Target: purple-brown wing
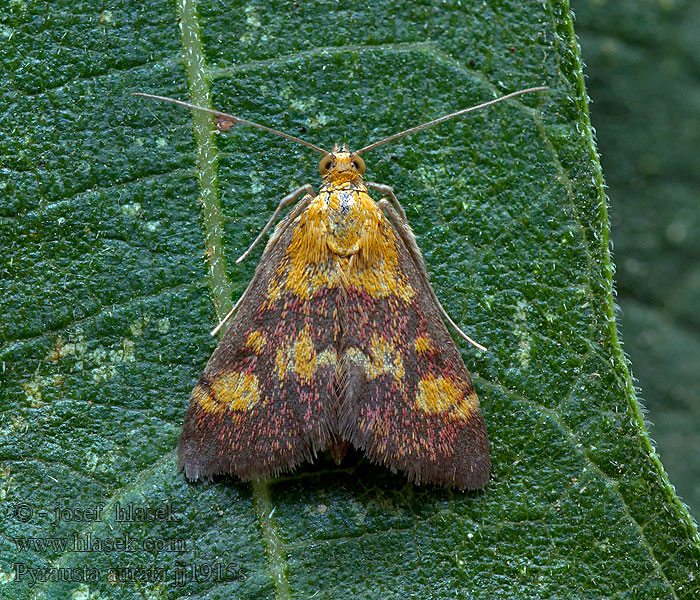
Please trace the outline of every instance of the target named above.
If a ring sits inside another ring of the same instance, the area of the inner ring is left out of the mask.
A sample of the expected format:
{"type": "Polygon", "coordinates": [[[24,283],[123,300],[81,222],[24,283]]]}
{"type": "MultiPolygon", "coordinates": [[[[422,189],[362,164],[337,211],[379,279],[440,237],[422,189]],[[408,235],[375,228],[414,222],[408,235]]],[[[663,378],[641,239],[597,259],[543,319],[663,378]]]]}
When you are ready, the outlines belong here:
{"type": "Polygon", "coordinates": [[[487,435],[478,400],[467,369],[443,322],[419,251],[407,224],[401,223],[396,231],[385,218],[380,220],[369,245],[383,248],[382,252],[359,254],[346,291],[340,298],[341,347],[339,353],[342,385],[339,412],[339,434],[372,460],[404,473],[417,483],[431,483],[460,488],[483,488],[488,481],[490,470],[487,435]],[[371,275],[379,269],[385,274],[384,286],[369,285],[371,275]]]}
{"type": "Polygon", "coordinates": [[[336,319],[337,291],[321,284],[328,267],[323,258],[315,264],[299,265],[293,248],[309,233],[306,226],[307,210],[297,219],[292,213],[280,225],[266,247],[248,291],[192,393],[179,444],[179,465],[190,479],[206,478],[216,474],[234,474],[245,480],[272,475],[291,470],[300,463],[311,459],[331,441],[336,419],[337,391],[336,371],[339,331],[336,319]],[[304,281],[303,288],[293,286],[304,281]]]}

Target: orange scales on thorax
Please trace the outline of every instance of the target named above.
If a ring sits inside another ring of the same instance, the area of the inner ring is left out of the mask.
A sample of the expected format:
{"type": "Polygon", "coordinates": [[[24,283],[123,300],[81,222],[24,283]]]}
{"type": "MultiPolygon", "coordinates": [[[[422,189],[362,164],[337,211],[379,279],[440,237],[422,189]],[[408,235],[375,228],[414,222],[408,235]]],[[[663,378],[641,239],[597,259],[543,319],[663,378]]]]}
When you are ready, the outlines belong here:
{"type": "Polygon", "coordinates": [[[350,152],[346,146],[335,147],[320,164],[323,183],[319,193],[293,224],[294,234],[284,259],[277,270],[278,280],[269,283],[268,296],[271,300],[285,290],[308,301],[318,289],[353,288],[366,292],[374,299],[395,295],[407,303],[416,294],[399,268],[396,234],[379,207],[369,195],[363,176],[365,168],[362,159],[350,152]]]}

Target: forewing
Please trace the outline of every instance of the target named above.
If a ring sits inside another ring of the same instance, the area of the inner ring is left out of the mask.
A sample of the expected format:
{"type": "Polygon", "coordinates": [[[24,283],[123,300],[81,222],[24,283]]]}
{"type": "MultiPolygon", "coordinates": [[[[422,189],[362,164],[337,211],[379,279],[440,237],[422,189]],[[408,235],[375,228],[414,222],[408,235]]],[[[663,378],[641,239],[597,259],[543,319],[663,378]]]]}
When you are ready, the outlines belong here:
{"type": "Polygon", "coordinates": [[[362,451],[372,460],[386,465],[393,471],[404,472],[417,483],[432,483],[460,488],[483,488],[488,481],[490,470],[486,429],[471,379],[460,355],[442,320],[417,246],[411,247],[412,233],[407,223],[400,222],[396,231],[385,218],[379,220],[371,246],[385,248],[381,253],[359,253],[345,295],[339,299],[342,331],[340,354],[343,387],[340,411],[340,437],[362,451]],[[383,288],[364,285],[368,274],[379,270],[386,274],[383,288]]]}
{"type": "MultiPolygon", "coordinates": [[[[303,218],[291,214],[280,224],[266,247],[251,284],[230,324],[192,393],[179,444],[179,465],[190,479],[206,478],[216,474],[234,474],[245,480],[273,475],[290,470],[303,461],[313,459],[318,450],[325,448],[331,436],[336,382],[338,331],[335,315],[337,291],[321,285],[306,288],[302,294],[289,290],[286,284],[291,262],[301,257],[290,255],[289,248],[304,232],[299,229],[303,218]]],[[[325,268],[324,264],[307,265],[309,273],[325,268]]]]}

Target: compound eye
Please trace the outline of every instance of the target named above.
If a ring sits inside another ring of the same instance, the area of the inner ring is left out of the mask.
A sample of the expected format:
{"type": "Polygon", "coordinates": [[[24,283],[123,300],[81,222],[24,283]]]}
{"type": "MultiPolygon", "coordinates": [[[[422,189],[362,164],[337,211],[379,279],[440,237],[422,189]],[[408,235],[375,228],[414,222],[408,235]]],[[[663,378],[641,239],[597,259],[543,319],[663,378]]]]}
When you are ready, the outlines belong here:
{"type": "Polygon", "coordinates": [[[352,157],[352,165],[355,170],[361,175],[365,174],[366,166],[364,160],[358,155],[352,157]]]}
{"type": "Polygon", "coordinates": [[[319,171],[321,176],[325,176],[332,167],[333,160],[331,156],[327,155],[320,160],[319,167],[319,171]]]}

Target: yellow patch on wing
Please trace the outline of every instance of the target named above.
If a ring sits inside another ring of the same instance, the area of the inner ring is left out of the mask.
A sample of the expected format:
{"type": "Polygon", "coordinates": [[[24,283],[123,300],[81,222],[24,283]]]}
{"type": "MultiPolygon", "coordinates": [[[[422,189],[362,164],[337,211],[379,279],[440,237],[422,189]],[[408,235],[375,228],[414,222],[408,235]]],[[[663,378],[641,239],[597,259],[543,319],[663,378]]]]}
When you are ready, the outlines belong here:
{"type": "Polygon", "coordinates": [[[266,295],[266,300],[262,307],[263,310],[272,306],[276,300],[280,298],[284,289],[284,274],[274,273],[270,278],[266,295]]]}
{"type": "Polygon", "coordinates": [[[294,371],[299,377],[302,383],[309,384],[317,368],[316,355],[312,340],[307,329],[305,329],[296,341],[294,345],[293,362],[294,360],[294,371]]]}
{"type": "Polygon", "coordinates": [[[431,353],[435,351],[435,348],[431,339],[427,336],[417,336],[414,342],[414,346],[417,353],[420,354],[431,353]]]}
{"type": "Polygon", "coordinates": [[[271,303],[280,298],[284,292],[290,292],[304,300],[309,300],[317,290],[353,287],[366,292],[373,298],[398,297],[408,304],[416,293],[400,271],[396,235],[382,212],[366,191],[338,186],[317,196],[292,226],[294,230],[291,242],[267,289],[267,302],[271,303]]]}
{"type": "Polygon", "coordinates": [[[219,374],[213,381],[209,392],[200,385],[196,386],[193,392],[193,398],[205,412],[221,415],[227,412],[247,412],[260,402],[261,398],[257,377],[251,374],[232,372],[219,374]]]}
{"type": "Polygon", "coordinates": [[[286,373],[294,373],[302,384],[309,384],[319,368],[329,365],[335,368],[337,361],[336,354],[329,349],[317,355],[308,326],[294,340],[279,347],[276,352],[275,363],[279,382],[282,387],[286,373]]]}
{"type": "Polygon", "coordinates": [[[206,410],[205,402],[209,401],[209,395],[208,391],[198,384],[193,390],[191,396],[193,401],[194,401],[201,406],[206,410]]]}
{"type": "Polygon", "coordinates": [[[479,406],[477,396],[473,390],[467,390],[463,382],[456,382],[443,377],[430,374],[423,377],[418,385],[415,402],[417,408],[427,413],[432,414],[448,413],[455,418],[467,419],[479,406]]]}
{"type": "Polygon", "coordinates": [[[263,334],[259,331],[254,331],[249,333],[247,338],[246,345],[247,347],[252,348],[255,353],[259,354],[266,345],[267,341],[263,334]]]}
{"type": "Polygon", "coordinates": [[[371,380],[390,373],[397,382],[401,382],[405,378],[405,373],[402,355],[400,349],[392,342],[383,337],[379,336],[375,333],[372,337],[368,354],[364,352],[359,348],[355,347],[347,349],[346,353],[346,357],[354,362],[358,363],[363,367],[366,377],[371,380]]]}

